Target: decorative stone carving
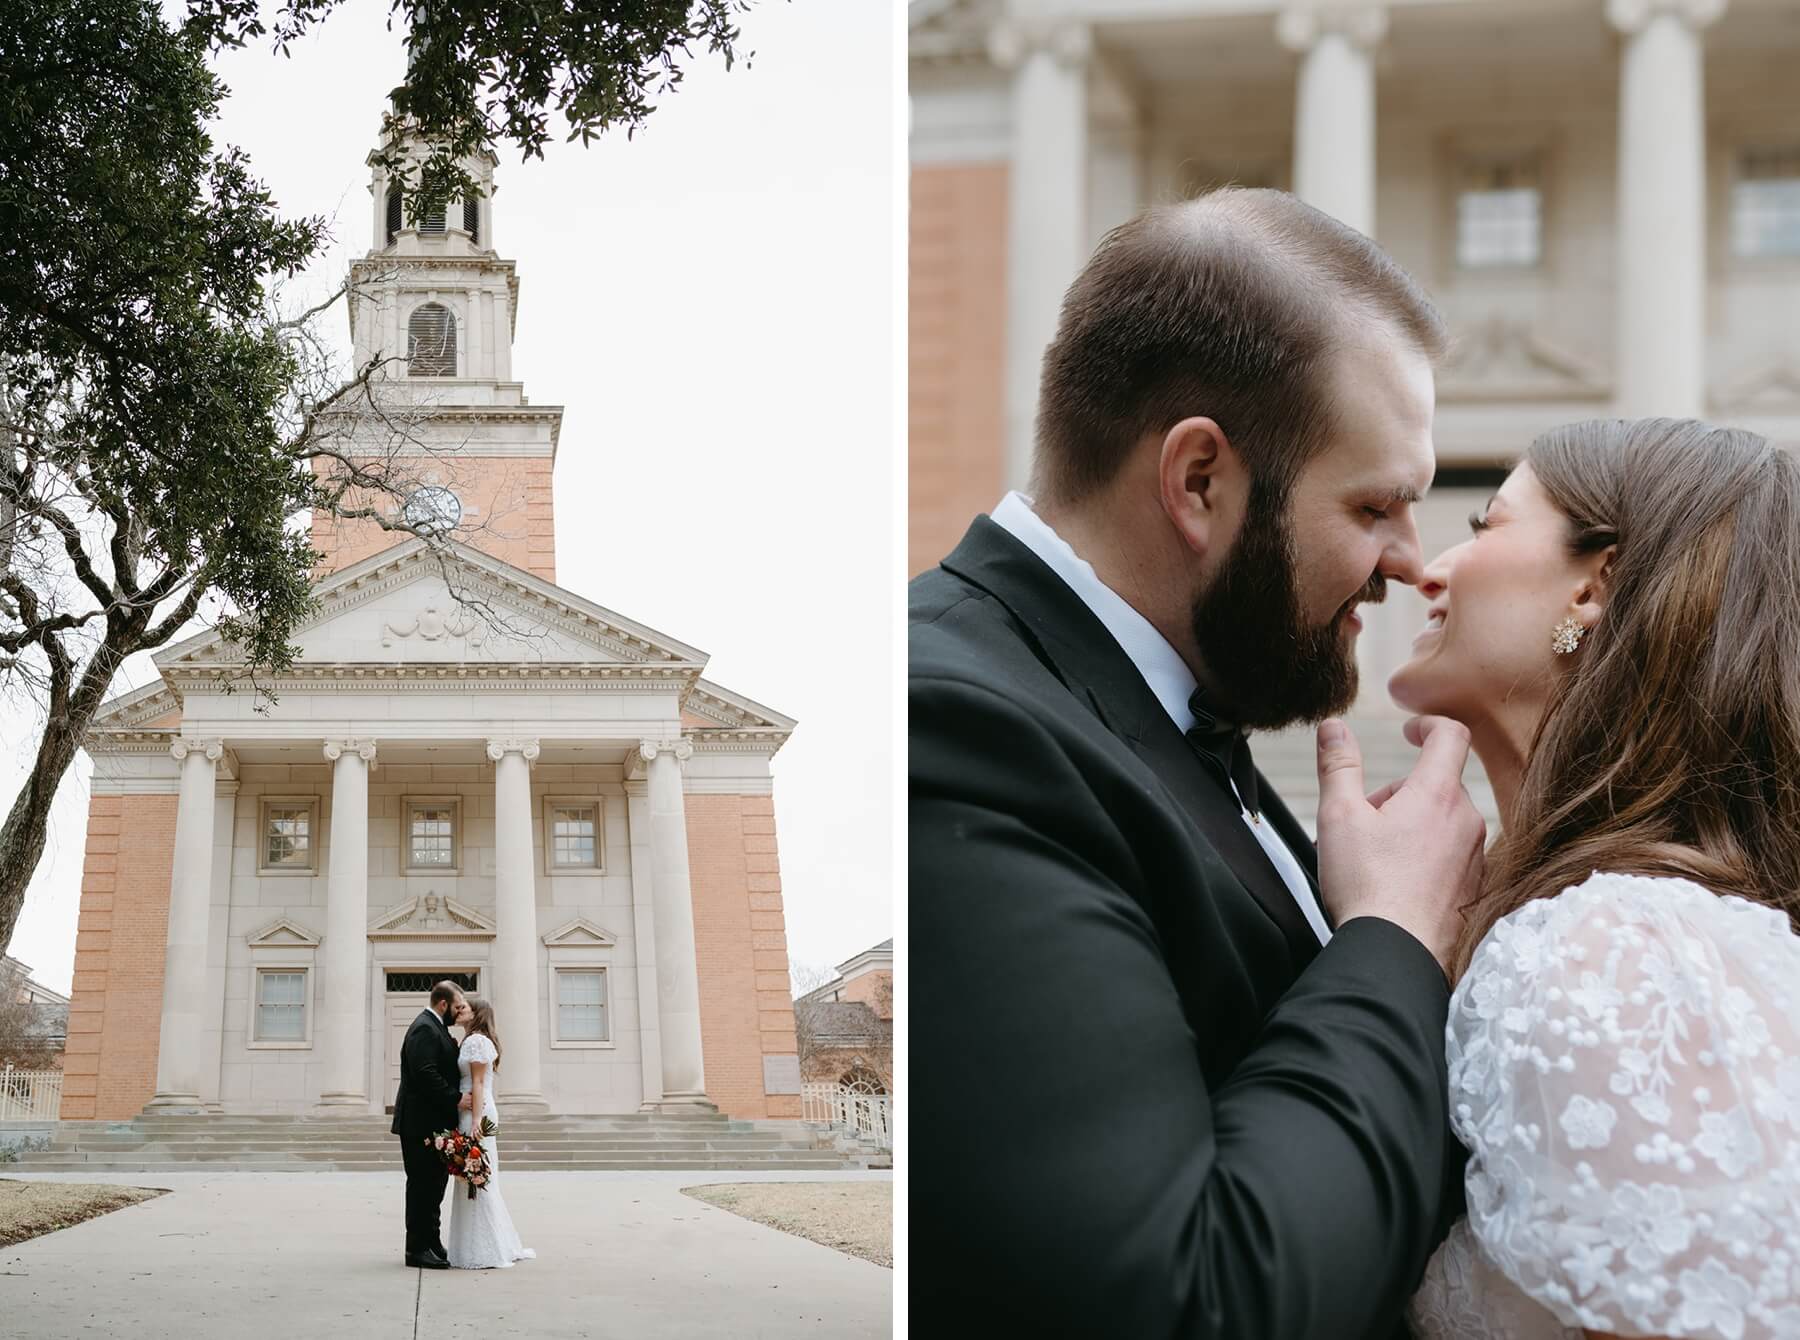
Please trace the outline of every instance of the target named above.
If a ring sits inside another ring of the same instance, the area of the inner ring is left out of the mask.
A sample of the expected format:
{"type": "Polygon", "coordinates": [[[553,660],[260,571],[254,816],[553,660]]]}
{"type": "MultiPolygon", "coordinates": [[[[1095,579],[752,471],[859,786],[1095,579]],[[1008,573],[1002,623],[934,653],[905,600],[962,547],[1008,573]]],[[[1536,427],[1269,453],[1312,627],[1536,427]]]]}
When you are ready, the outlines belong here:
{"type": "Polygon", "coordinates": [[[498,763],[509,752],[520,752],[528,764],[538,758],[541,751],[539,741],[535,739],[511,738],[497,738],[488,740],[486,747],[486,754],[489,760],[498,763]]]}
{"type": "Polygon", "coordinates": [[[692,756],[694,749],[692,742],[684,738],[675,740],[659,740],[644,739],[639,742],[638,753],[644,763],[651,763],[662,753],[672,753],[677,762],[684,762],[692,756]]]}
{"type": "Polygon", "coordinates": [[[379,914],[369,927],[368,936],[372,939],[474,939],[491,940],[497,931],[494,923],[480,913],[446,896],[428,892],[379,914]]]}
{"type": "Polygon", "coordinates": [[[1634,35],[1644,30],[1653,18],[1662,14],[1672,14],[1693,30],[1704,29],[1721,17],[1727,7],[1728,0],[1607,0],[1606,17],[1612,25],[1626,35],[1634,35]]]}
{"type": "Polygon", "coordinates": [[[395,638],[408,639],[415,636],[426,642],[437,642],[449,638],[462,638],[471,647],[480,647],[486,639],[487,629],[482,622],[459,608],[448,619],[432,604],[414,616],[409,627],[397,627],[391,622],[384,621],[381,640],[383,646],[391,646],[395,638]]]}
{"type": "Polygon", "coordinates": [[[366,763],[370,763],[375,759],[377,751],[377,743],[371,740],[353,739],[327,740],[323,746],[324,757],[329,761],[336,762],[344,753],[353,753],[366,763]]]}
{"type": "Polygon", "coordinates": [[[1329,33],[1342,34],[1363,51],[1372,51],[1385,37],[1388,26],[1386,10],[1378,6],[1337,7],[1297,6],[1283,11],[1277,16],[1276,33],[1278,41],[1288,50],[1302,54],[1310,51],[1320,38],[1329,33]]]}
{"type": "Polygon", "coordinates": [[[1066,69],[1080,69],[1094,52],[1091,31],[1085,24],[1060,19],[1014,16],[997,23],[989,30],[987,45],[990,59],[1000,68],[1010,71],[1016,69],[1034,54],[1047,54],[1066,69]]]}
{"type": "Polygon", "coordinates": [[[1440,375],[1440,395],[1444,400],[1514,398],[1593,398],[1608,395],[1605,377],[1585,360],[1552,346],[1523,322],[1493,314],[1457,336],[1440,375]]]}
{"type": "Polygon", "coordinates": [[[173,741],[169,746],[170,752],[177,761],[183,760],[192,752],[201,752],[208,761],[216,763],[221,759],[224,753],[223,740],[216,738],[199,738],[180,737],[173,741]]]}

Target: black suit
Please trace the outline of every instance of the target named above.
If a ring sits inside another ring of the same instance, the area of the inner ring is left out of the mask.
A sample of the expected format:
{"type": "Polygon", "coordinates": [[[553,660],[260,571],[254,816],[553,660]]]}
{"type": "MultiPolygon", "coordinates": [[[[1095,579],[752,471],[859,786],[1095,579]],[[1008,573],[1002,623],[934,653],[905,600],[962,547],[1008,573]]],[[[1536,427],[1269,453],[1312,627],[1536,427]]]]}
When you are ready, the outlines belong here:
{"type": "Polygon", "coordinates": [[[438,1153],[425,1142],[433,1133],[457,1128],[459,1095],[458,1047],[445,1021],[432,1009],[426,1009],[410,1025],[402,1045],[400,1083],[396,1094],[391,1132],[401,1137],[406,1175],[406,1252],[411,1253],[427,1250],[442,1251],[439,1217],[448,1174],[438,1153]]]}
{"type": "MultiPolygon", "coordinates": [[[[1231,797],[1097,618],[1045,564],[1002,528],[981,517],[952,556],[911,584],[910,611],[910,794],[911,1318],[922,1336],[995,1328],[1001,1334],[1353,1339],[1397,1333],[1403,1306],[1456,1208],[1457,1151],[1448,1129],[1444,1037],[1449,989],[1431,953],[1395,924],[1365,917],[1346,924],[1323,949],[1231,797]]],[[[1264,815],[1316,879],[1312,842],[1263,783],[1264,815]]]]}

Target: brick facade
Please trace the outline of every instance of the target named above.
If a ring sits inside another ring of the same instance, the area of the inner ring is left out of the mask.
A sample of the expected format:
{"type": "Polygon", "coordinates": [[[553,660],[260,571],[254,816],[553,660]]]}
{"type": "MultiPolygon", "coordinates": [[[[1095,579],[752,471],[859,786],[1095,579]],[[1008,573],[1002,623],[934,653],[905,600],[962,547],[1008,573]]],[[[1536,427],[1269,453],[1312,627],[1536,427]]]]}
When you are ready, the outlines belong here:
{"type": "Polygon", "coordinates": [[[974,516],[990,510],[1001,496],[1005,474],[1004,364],[1008,171],[1004,164],[916,167],[911,174],[908,391],[909,449],[908,577],[931,567],[953,548],[974,516]]]}
{"type": "Polygon", "coordinates": [[[725,1112],[740,1118],[797,1118],[800,1114],[799,1095],[765,1095],[762,1057],[797,1055],[772,797],[740,795],[689,795],[686,800],[707,1095],[725,1112]]]}
{"type": "Polygon", "coordinates": [[[154,1093],[176,808],[175,795],[94,795],[90,802],[60,1116],[64,1119],[127,1119],[138,1114],[154,1093]]]}
{"type": "MultiPolygon", "coordinates": [[[[429,480],[454,490],[465,506],[465,519],[454,537],[546,580],[555,582],[555,552],[552,489],[552,460],[548,457],[471,457],[431,459],[429,480]]],[[[321,576],[350,566],[407,538],[365,519],[341,520],[321,515],[312,526],[311,542],[324,556],[319,569],[321,576]]]]}

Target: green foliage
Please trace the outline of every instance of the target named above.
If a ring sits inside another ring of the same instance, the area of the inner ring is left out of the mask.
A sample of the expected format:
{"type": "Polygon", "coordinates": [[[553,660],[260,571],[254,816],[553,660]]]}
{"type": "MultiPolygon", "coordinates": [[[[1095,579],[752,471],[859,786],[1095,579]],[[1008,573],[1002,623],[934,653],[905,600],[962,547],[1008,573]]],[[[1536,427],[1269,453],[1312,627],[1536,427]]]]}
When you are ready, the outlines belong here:
{"type": "MultiPolygon", "coordinates": [[[[458,198],[474,185],[459,161],[511,141],[525,157],[539,157],[552,134],[551,111],[561,115],[568,139],[587,143],[608,129],[622,127],[629,137],[643,126],[660,98],[677,90],[697,50],[720,58],[728,70],[740,59],[737,17],[750,7],[746,0],[390,0],[389,23],[401,18],[409,31],[410,62],[406,79],[392,94],[394,116],[423,128],[435,149],[407,185],[408,218],[416,222],[426,203],[458,198]]],[[[260,0],[188,0],[187,31],[211,46],[240,46],[266,36],[280,52],[341,4],[340,0],[285,0],[271,28],[262,20],[260,0]]],[[[396,169],[404,161],[395,147],[383,153],[385,165],[396,169]]]]}

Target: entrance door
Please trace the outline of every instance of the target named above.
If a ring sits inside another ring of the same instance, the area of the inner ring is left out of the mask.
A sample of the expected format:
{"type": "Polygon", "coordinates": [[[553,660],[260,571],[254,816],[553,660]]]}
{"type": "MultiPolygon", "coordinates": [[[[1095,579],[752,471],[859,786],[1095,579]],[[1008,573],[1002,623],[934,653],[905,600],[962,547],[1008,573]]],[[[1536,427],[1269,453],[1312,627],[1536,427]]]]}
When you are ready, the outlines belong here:
{"type": "Polygon", "coordinates": [[[386,1112],[392,1112],[400,1080],[401,1052],[406,1032],[418,1015],[429,1007],[430,986],[448,978],[472,993],[476,988],[476,971],[407,972],[387,972],[385,1061],[384,1104],[386,1112]]]}

